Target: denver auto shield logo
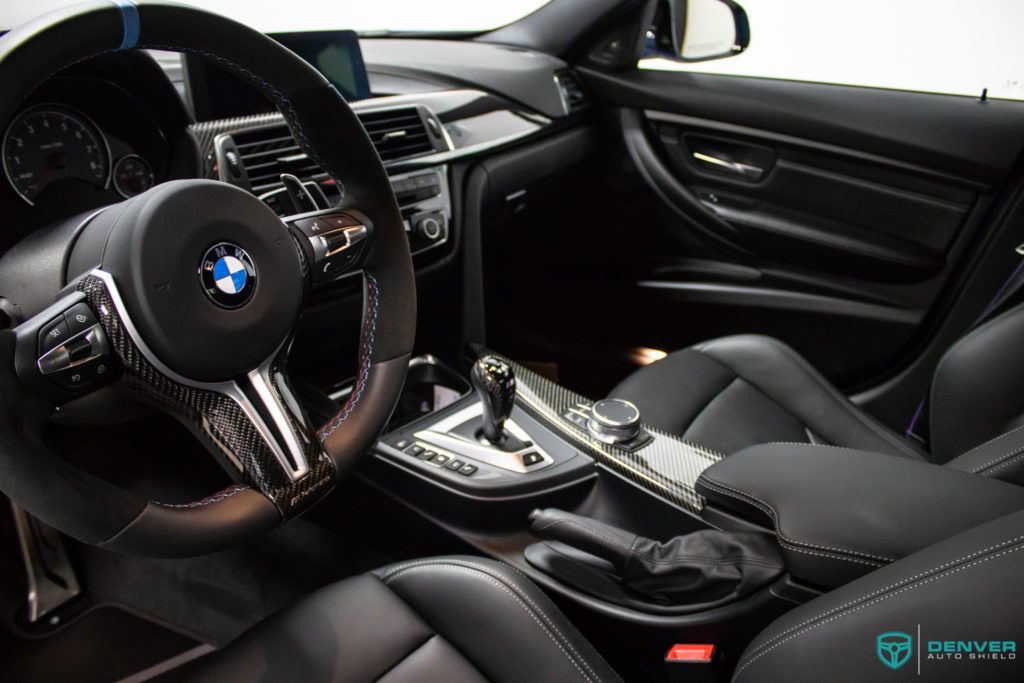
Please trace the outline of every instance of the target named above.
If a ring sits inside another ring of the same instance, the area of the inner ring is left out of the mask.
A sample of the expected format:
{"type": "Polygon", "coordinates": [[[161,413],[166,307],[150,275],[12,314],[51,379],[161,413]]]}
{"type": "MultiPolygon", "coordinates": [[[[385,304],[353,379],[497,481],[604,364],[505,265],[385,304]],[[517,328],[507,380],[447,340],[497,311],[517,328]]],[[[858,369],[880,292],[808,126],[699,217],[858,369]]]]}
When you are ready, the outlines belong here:
{"type": "Polygon", "coordinates": [[[903,632],[889,631],[878,635],[876,639],[876,653],[882,663],[891,669],[896,670],[906,664],[912,656],[913,642],[913,637],[909,634],[903,632]]]}

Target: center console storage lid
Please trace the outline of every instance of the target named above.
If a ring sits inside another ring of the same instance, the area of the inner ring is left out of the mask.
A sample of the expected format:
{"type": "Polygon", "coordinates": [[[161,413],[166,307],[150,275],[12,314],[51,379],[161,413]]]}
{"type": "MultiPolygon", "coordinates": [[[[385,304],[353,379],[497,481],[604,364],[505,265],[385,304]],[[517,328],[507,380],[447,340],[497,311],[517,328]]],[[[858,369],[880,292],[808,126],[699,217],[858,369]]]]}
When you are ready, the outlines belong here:
{"type": "Polygon", "coordinates": [[[828,446],[789,444],[766,444],[747,448],[707,468],[698,480],[695,489],[707,499],[703,515],[727,527],[723,513],[759,522],[775,531],[791,577],[821,587],[833,588],[964,530],[1024,508],[1024,487],[913,459],[828,446]]]}

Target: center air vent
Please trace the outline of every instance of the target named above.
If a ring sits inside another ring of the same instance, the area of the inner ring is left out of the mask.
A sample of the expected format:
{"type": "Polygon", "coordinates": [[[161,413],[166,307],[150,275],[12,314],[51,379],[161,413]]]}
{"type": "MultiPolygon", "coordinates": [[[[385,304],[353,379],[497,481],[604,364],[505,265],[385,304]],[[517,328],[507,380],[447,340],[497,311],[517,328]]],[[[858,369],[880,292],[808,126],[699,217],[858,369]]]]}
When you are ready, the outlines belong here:
{"type": "Polygon", "coordinates": [[[359,117],[383,161],[388,161],[435,151],[420,112],[417,108],[410,107],[361,113],[359,117]]]}
{"type": "Polygon", "coordinates": [[[305,181],[326,179],[327,174],[300,149],[286,125],[282,125],[240,132],[232,135],[234,146],[243,169],[248,178],[251,192],[259,195],[281,186],[280,178],[281,174],[290,173],[305,181]]]}
{"type": "MultiPolygon", "coordinates": [[[[232,133],[218,143],[230,169],[230,152],[234,152],[241,168],[231,172],[233,176],[243,179],[248,178],[249,190],[258,195],[281,187],[280,175],[289,172],[304,181],[319,181],[327,179],[327,173],[301,150],[284,123],[232,133]]],[[[391,109],[357,113],[382,160],[387,162],[435,152],[435,142],[428,133],[419,107],[402,107],[391,109]]],[[[444,143],[438,139],[439,150],[444,143]]]]}
{"type": "Polygon", "coordinates": [[[566,69],[556,73],[554,79],[566,114],[572,113],[580,110],[587,106],[588,102],[579,76],[576,72],[566,69]]]}

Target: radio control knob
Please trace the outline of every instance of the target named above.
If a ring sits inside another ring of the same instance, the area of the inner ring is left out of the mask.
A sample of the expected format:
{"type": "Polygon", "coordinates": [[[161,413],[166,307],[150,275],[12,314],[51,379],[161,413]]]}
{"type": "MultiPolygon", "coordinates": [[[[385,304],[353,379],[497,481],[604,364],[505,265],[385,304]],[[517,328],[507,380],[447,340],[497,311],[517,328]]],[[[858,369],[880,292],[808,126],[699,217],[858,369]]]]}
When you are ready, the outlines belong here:
{"type": "Polygon", "coordinates": [[[607,443],[622,443],[630,441],[640,435],[640,411],[633,403],[620,399],[604,399],[593,404],[587,424],[588,431],[596,438],[607,443]]]}
{"type": "Polygon", "coordinates": [[[427,216],[417,221],[415,228],[418,234],[427,239],[432,241],[436,240],[441,236],[443,228],[440,220],[435,216],[427,216]]]}

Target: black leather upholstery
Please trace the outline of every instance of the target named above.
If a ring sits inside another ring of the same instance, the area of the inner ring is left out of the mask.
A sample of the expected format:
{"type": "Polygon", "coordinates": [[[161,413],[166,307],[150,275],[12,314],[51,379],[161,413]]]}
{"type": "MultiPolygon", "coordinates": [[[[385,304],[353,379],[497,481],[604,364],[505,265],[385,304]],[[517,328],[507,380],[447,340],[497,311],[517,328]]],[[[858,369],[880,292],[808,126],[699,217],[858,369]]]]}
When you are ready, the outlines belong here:
{"type": "MultiPolygon", "coordinates": [[[[1020,305],[982,325],[954,344],[941,360],[934,375],[930,398],[930,424],[933,460],[942,463],[1001,434],[1024,425],[1024,394],[1021,390],[1024,374],[1024,305],[1020,305]]],[[[998,477],[1023,476],[1024,467],[1012,464],[1001,469],[998,477]]]]}
{"type": "Polygon", "coordinates": [[[1024,641],[1024,610],[1020,610],[1017,585],[1024,569],[1024,512],[1016,512],[955,536],[891,564],[789,612],[762,631],[746,649],[735,670],[733,680],[738,683],[769,681],[817,682],[826,681],[833,683],[891,680],[962,681],[1020,681],[1020,661],[984,659],[937,660],[928,657],[928,641],[1014,641],[1018,648],[1024,641]],[[883,664],[875,646],[879,635],[892,632],[904,633],[912,638],[910,658],[895,670],[883,664]],[[920,651],[920,678],[917,674],[918,647],[920,651]]]}
{"type": "Polygon", "coordinates": [[[911,445],[855,406],[791,348],[772,338],[754,335],[740,335],[712,340],[675,353],[634,373],[613,389],[609,396],[630,400],[639,407],[645,423],[728,454],[755,444],[774,442],[825,443],[919,459],[923,456],[911,445]]]}
{"type": "Polygon", "coordinates": [[[791,348],[772,338],[750,335],[719,338],[675,353],[626,377],[609,395],[629,400],[639,406],[644,422],[728,454],[756,444],[780,442],[829,444],[859,450],[929,460],[986,477],[1024,484],[1024,393],[1018,389],[1024,382],[1024,303],[1013,308],[967,334],[947,351],[936,369],[929,398],[931,452],[927,454],[856,407],[791,348]]]}
{"type": "Polygon", "coordinates": [[[713,465],[702,474],[696,486],[709,505],[752,519],[762,519],[775,531],[790,574],[801,581],[828,588],[841,585],[957,533],[1024,508],[1024,488],[919,461],[835,447],[785,444],[753,446],[713,465]]]}
{"type": "Polygon", "coordinates": [[[329,586],[254,628],[223,650],[176,671],[174,679],[206,681],[402,682],[445,681],[449,683],[495,681],[619,681],[618,676],[541,591],[514,569],[498,562],[472,557],[441,557],[397,564],[329,586]]]}

